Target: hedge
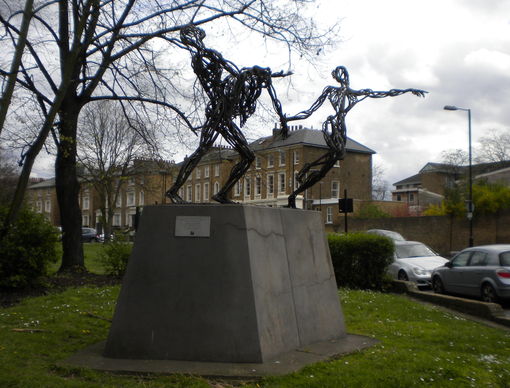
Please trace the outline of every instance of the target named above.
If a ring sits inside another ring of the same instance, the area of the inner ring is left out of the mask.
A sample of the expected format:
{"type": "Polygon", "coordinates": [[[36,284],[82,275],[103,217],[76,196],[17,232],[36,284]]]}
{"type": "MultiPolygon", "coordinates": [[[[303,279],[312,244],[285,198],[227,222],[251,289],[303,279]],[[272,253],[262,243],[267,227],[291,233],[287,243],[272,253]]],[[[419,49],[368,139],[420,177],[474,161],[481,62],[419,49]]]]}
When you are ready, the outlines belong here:
{"type": "Polygon", "coordinates": [[[372,289],[379,290],[383,289],[386,280],[386,270],[393,260],[394,248],[394,244],[392,240],[386,237],[362,233],[352,233],[345,235],[332,234],[328,235],[328,239],[336,280],[338,287],[345,287],[355,289],[372,289]]]}

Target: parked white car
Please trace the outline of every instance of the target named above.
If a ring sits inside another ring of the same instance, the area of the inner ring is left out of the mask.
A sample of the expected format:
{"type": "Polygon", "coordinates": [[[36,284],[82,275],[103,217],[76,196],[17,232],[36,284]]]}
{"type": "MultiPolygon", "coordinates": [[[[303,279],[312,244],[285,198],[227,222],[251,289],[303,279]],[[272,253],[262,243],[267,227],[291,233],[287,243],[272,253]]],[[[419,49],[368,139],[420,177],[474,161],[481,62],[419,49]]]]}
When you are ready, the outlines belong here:
{"type": "Polygon", "coordinates": [[[389,266],[387,271],[391,277],[395,279],[415,282],[419,286],[431,286],[431,276],[432,270],[443,265],[449,261],[445,258],[441,257],[430,248],[421,242],[411,241],[394,241],[395,247],[395,253],[394,262],[389,266]]]}

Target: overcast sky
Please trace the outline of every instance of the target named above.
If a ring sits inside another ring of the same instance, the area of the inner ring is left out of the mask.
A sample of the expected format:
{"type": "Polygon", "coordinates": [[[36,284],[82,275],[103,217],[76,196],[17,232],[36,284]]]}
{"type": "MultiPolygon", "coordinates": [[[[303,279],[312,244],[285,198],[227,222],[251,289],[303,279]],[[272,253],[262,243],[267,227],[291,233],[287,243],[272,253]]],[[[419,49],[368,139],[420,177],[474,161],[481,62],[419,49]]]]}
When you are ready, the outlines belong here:
{"type": "MultiPolygon", "coordinates": [[[[286,113],[293,114],[310,106],[326,85],[334,85],[330,70],[339,65],[347,66],[350,74],[351,88],[358,89],[388,90],[392,88],[420,88],[430,92],[424,99],[408,94],[386,99],[368,99],[358,104],[347,116],[348,136],[377,151],[375,162],[384,168],[386,180],[392,183],[414,174],[428,162],[440,162],[442,150],[468,148],[467,112],[442,110],[444,105],[453,105],[472,109],[473,144],[490,129],[510,130],[510,20],[510,0],[440,0],[420,1],[398,0],[321,0],[310,12],[316,13],[318,20],[328,24],[340,18],[341,30],[338,46],[321,51],[314,66],[295,60],[290,67],[293,72],[291,83],[276,85],[286,113]]],[[[240,65],[257,65],[270,66],[273,70],[286,69],[287,53],[271,51],[265,55],[249,55],[252,47],[249,43],[249,51],[244,51],[240,65]]],[[[228,59],[239,58],[242,42],[227,42],[222,47],[212,44],[228,59]]],[[[294,123],[320,128],[322,121],[332,110],[328,106],[307,120],[294,123]]],[[[214,30],[206,31],[211,43],[221,36],[214,30]]],[[[251,136],[270,135],[262,129],[251,136]]]]}

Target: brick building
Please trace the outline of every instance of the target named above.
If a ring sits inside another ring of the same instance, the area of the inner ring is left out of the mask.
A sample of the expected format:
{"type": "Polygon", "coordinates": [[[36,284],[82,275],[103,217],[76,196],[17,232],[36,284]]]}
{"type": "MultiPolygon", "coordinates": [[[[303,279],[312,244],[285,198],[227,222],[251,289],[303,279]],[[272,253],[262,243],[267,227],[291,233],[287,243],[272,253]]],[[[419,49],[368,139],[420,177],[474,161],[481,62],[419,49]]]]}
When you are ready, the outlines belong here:
{"type": "MultiPolygon", "coordinates": [[[[314,161],[326,152],[327,147],[321,131],[294,126],[291,130],[288,137],[284,139],[276,132],[271,136],[261,138],[249,144],[257,157],[243,178],[239,180],[229,194],[229,198],[236,202],[264,206],[285,206],[289,195],[297,186],[296,175],[305,164],[314,161]]],[[[371,200],[372,184],[372,155],[376,152],[351,139],[347,139],[345,159],[332,168],[322,181],[298,196],[296,203],[299,208],[323,210],[325,222],[331,224],[338,218],[338,198],[342,197],[346,188],[349,197],[364,201],[371,200]]],[[[133,218],[137,207],[152,204],[165,204],[171,202],[164,194],[172,185],[181,165],[150,160],[136,160],[127,177],[119,178],[121,182],[113,218],[113,226],[119,228],[133,227],[133,218]]],[[[233,149],[222,147],[214,147],[202,159],[180,190],[179,195],[188,202],[201,203],[209,203],[213,194],[217,193],[226,181],[232,168],[238,160],[238,155],[233,149]]],[[[83,226],[96,226],[100,221],[101,200],[92,182],[88,183],[83,181],[80,196],[83,226]]],[[[41,197],[39,185],[31,185],[28,191],[29,200],[34,208],[39,209],[33,199],[41,197]]],[[[55,214],[50,213],[54,224],[59,225],[58,208],[54,194],[51,209],[55,214]]],[[[44,186],[44,190],[54,190],[54,180],[48,180],[44,186]]]]}

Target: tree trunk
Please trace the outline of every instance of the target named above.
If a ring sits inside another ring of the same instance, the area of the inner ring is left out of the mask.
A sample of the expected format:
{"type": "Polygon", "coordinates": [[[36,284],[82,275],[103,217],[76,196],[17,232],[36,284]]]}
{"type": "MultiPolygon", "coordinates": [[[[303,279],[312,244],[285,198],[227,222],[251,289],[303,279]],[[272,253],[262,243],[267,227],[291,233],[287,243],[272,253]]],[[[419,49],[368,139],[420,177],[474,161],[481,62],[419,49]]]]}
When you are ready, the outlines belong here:
{"type": "Polygon", "coordinates": [[[57,148],[57,155],[55,165],[55,173],[57,198],[60,210],[62,230],[63,230],[62,241],[63,250],[62,263],[59,272],[78,272],[85,271],[83,249],[81,238],[81,210],[79,204],[79,196],[80,186],[77,175],[76,162],[77,149],[76,140],[77,123],[79,112],[79,107],[77,103],[72,103],[68,99],[64,105],[61,115],[60,132],[60,142],[57,148]]]}

